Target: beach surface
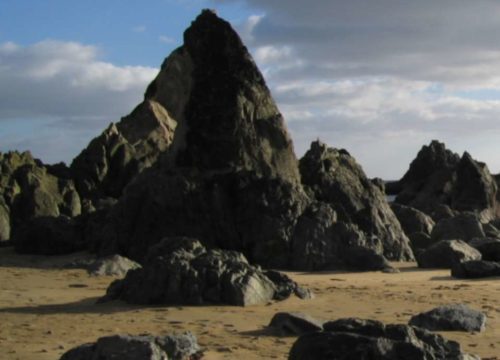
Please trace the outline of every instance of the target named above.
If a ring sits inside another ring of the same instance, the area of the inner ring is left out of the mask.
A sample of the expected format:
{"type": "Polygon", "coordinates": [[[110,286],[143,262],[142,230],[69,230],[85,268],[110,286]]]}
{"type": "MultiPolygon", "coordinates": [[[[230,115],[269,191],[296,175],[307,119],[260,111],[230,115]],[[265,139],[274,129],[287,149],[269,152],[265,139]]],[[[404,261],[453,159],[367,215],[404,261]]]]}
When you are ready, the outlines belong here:
{"type": "Polygon", "coordinates": [[[145,334],[160,335],[190,331],[196,335],[207,359],[285,359],[296,337],[283,337],[266,327],[275,313],[282,311],[294,311],[303,312],[322,320],[333,320],[345,317],[356,317],[380,320],[386,323],[407,323],[411,316],[439,305],[454,303],[464,303],[475,309],[482,311],[488,316],[486,330],[480,333],[442,332],[442,336],[460,342],[464,350],[487,359],[500,359],[500,278],[473,280],[457,280],[450,277],[449,270],[420,270],[415,263],[394,263],[400,273],[364,272],[359,273],[329,272],[312,273],[292,272],[286,273],[301,285],[311,288],[316,296],[311,300],[290,299],[261,306],[242,307],[226,306],[139,306],[116,302],[96,305],[96,300],[104,294],[113,277],[90,277],[85,270],[60,268],[65,264],[83,254],[47,257],[16,254],[12,248],[0,248],[0,355],[5,360],[57,359],[70,348],[88,342],[93,342],[99,337],[117,334],[145,334]]]}

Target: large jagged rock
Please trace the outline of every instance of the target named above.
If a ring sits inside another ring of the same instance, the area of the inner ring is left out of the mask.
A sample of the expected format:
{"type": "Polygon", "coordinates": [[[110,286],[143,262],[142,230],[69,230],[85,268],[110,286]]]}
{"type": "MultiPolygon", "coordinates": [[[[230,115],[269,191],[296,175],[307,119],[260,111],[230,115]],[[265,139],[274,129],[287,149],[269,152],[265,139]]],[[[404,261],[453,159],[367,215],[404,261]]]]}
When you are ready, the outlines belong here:
{"type": "Polygon", "coordinates": [[[473,260],[481,260],[481,253],[477,250],[461,240],[441,240],[428,248],[417,256],[418,266],[422,268],[445,268],[450,269],[458,263],[473,260]]]}
{"type": "Polygon", "coordinates": [[[391,203],[391,208],[398,219],[404,231],[408,236],[414,233],[421,232],[430,235],[435,224],[431,217],[420,211],[411,207],[410,207],[395,203],[391,203]]]}
{"type": "Polygon", "coordinates": [[[30,153],[9,152],[4,154],[0,153],[0,240],[7,240],[14,235],[18,228],[35,218],[40,217],[76,216],[80,214],[81,208],[80,198],[71,179],[63,175],[67,169],[64,164],[49,166],[43,164],[40,160],[34,159],[30,153]]]}
{"type": "Polygon", "coordinates": [[[461,157],[447,149],[444,144],[434,140],[428,146],[424,146],[417,155],[416,159],[411,163],[408,171],[398,183],[401,190],[395,200],[398,203],[414,207],[431,215],[439,206],[446,205],[457,211],[467,211],[476,212],[482,221],[486,222],[495,218],[497,214],[497,184],[485,164],[476,161],[466,152],[461,157]]]}
{"type": "Polygon", "coordinates": [[[201,351],[196,338],[192,333],[188,332],[183,334],[160,336],[155,337],[146,335],[138,336],[114,335],[99,338],[95,343],[86,344],[78,346],[70,350],[63,354],[60,360],[111,360],[115,359],[130,360],[165,360],[169,359],[178,360],[189,360],[201,357],[201,351]]]}
{"type": "MultiPolygon", "coordinates": [[[[356,243],[348,244],[369,248],[391,260],[411,260],[413,256],[408,240],[380,188],[367,178],[362,169],[346,151],[329,148],[319,141],[315,141],[301,160],[299,166],[303,184],[307,186],[316,199],[327,204],[336,213],[338,223],[351,224],[358,228],[364,238],[356,243]]],[[[324,212],[328,210],[323,206],[324,210],[320,207],[318,220],[308,214],[308,218],[320,222],[320,232],[306,240],[307,234],[293,243],[301,249],[296,253],[302,253],[304,257],[309,254],[303,252],[304,243],[319,242],[324,243],[323,238],[332,236],[328,234],[330,224],[325,219],[324,212]]],[[[306,231],[299,227],[300,232],[306,233],[306,231]]],[[[324,252],[322,248],[317,252],[324,252]]],[[[311,222],[306,217],[305,221],[311,222]]]]}
{"type": "Polygon", "coordinates": [[[76,183],[79,193],[85,198],[94,202],[107,197],[116,198],[120,197],[125,186],[138,174],[156,162],[161,153],[170,146],[177,123],[160,103],[152,99],[147,98],[134,109],[131,114],[123,118],[116,124],[112,124],[99,136],[92,140],[88,146],[74,159],[71,165],[71,171],[76,183]]]}
{"type": "Polygon", "coordinates": [[[288,360],[299,360],[314,359],[318,360],[337,359],[355,359],[360,360],[383,359],[424,359],[429,360],[452,359],[471,360],[479,358],[461,352],[460,343],[445,339],[441,336],[416,327],[401,325],[385,325],[377,321],[349,318],[328,322],[323,324],[324,331],[311,333],[300,336],[291,348],[288,360]]]}
{"type": "Polygon", "coordinates": [[[274,299],[283,300],[283,292],[277,290],[280,284],[276,284],[260,269],[250,265],[242,254],[234,251],[214,250],[208,250],[196,240],[187,238],[171,238],[151,248],[145,268],[129,271],[124,280],[118,280],[111,284],[105,297],[101,301],[120,299],[130,303],[143,304],[223,304],[244,306],[267,303],[274,299]]]}
{"type": "Polygon", "coordinates": [[[440,220],[432,230],[431,237],[435,242],[442,240],[446,240],[459,239],[467,242],[475,238],[480,238],[485,236],[483,227],[476,215],[472,213],[461,213],[461,214],[448,218],[440,220]]]}

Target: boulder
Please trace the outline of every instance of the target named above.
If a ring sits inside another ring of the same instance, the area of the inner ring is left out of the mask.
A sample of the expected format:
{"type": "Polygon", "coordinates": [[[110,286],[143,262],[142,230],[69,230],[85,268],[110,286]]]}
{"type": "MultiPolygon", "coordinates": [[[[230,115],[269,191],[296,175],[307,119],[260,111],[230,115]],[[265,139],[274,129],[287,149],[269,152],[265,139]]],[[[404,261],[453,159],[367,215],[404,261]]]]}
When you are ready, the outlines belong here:
{"type": "Polygon", "coordinates": [[[345,265],[350,268],[363,271],[372,271],[394,269],[391,265],[383,255],[379,254],[372,249],[360,246],[351,246],[345,251],[343,258],[345,265]]]}
{"type": "MultiPolygon", "coordinates": [[[[395,202],[414,207],[428,214],[433,214],[440,206],[445,205],[456,211],[468,211],[477,213],[482,222],[486,222],[495,218],[497,213],[497,185],[495,180],[484,163],[476,161],[466,152],[461,157],[447,149],[444,144],[434,140],[428,146],[424,146],[417,155],[416,159],[410,164],[410,168],[399,182],[401,190],[397,197],[395,202]]],[[[439,210],[433,218],[437,221],[442,218],[443,213],[439,210]]]]}
{"type": "Polygon", "coordinates": [[[421,232],[430,235],[433,228],[435,224],[431,217],[420,211],[414,208],[396,203],[391,203],[391,208],[399,221],[405,233],[409,236],[414,233],[421,232]]]}
{"type": "Polygon", "coordinates": [[[56,255],[66,254],[84,250],[86,246],[83,236],[81,226],[76,220],[63,216],[57,217],[40,217],[34,218],[26,222],[16,230],[12,240],[16,252],[29,254],[56,255]]]}
{"type": "Polygon", "coordinates": [[[421,313],[412,317],[409,322],[410,325],[426,329],[432,331],[455,331],[480,332],[485,329],[486,317],[482,312],[470,308],[464,304],[452,304],[450,305],[443,305],[426,312],[421,313]]]}
{"type": "Polygon", "coordinates": [[[456,239],[468,242],[474,238],[485,237],[482,225],[474,213],[461,213],[459,215],[439,221],[434,228],[431,234],[431,238],[435,241],[456,239]]]}
{"type": "Polygon", "coordinates": [[[428,234],[421,232],[416,232],[409,235],[410,242],[415,255],[421,250],[424,250],[436,243],[428,234]]]}
{"type": "Polygon", "coordinates": [[[273,270],[265,270],[264,275],[272,281],[275,287],[274,300],[285,300],[293,294],[300,298],[305,300],[314,298],[313,292],[309,289],[302,287],[286,275],[286,274],[273,270]]]}
{"type": "Polygon", "coordinates": [[[454,217],[460,214],[458,213],[460,212],[451,209],[450,206],[443,204],[436,204],[433,208],[430,214],[431,218],[433,219],[435,223],[439,222],[441,220],[454,217]]]}
{"type": "Polygon", "coordinates": [[[487,237],[500,239],[500,230],[491,222],[489,223],[482,224],[483,230],[486,236],[487,237]]]}
{"type": "Polygon", "coordinates": [[[323,329],[322,322],[308,315],[303,313],[291,312],[279,312],[274,315],[269,325],[268,326],[272,328],[277,330],[282,336],[296,336],[312,332],[320,331],[323,329]]]}
{"type": "Polygon", "coordinates": [[[326,323],[323,327],[325,331],[310,333],[300,336],[291,348],[288,359],[295,360],[315,359],[319,360],[334,359],[355,359],[359,360],[382,359],[390,360],[403,359],[424,359],[428,360],[449,359],[479,359],[462,352],[460,346],[457,342],[446,340],[441,336],[416,327],[404,325],[385,325],[377,321],[348,318],[326,323]]]}
{"type": "Polygon", "coordinates": [[[451,269],[456,264],[464,261],[477,260],[481,260],[481,253],[463,241],[459,240],[442,240],[428,248],[417,256],[418,266],[422,268],[444,268],[451,269]]]}
{"type": "Polygon", "coordinates": [[[467,261],[455,264],[451,270],[451,275],[456,278],[465,279],[469,278],[472,279],[476,278],[495,277],[500,276],[500,262],[496,262],[480,260],[473,260],[471,261],[467,261]]]}
{"type": "MultiPolygon", "coordinates": [[[[283,281],[279,281],[280,288],[259,268],[250,265],[242,254],[234,251],[212,250],[206,250],[197,240],[183,238],[167,239],[162,242],[174,244],[158,246],[166,250],[163,254],[158,254],[158,248],[154,249],[157,255],[154,259],[147,262],[142,269],[129,271],[123,280],[118,280],[111,284],[106,295],[101,301],[120,299],[130,303],[141,304],[223,304],[244,306],[259,304],[265,304],[274,299],[279,300],[283,299],[283,281]]],[[[150,253],[148,259],[153,258],[150,253]]]]}
{"type": "Polygon", "coordinates": [[[112,255],[107,257],[101,258],[90,264],[87,269],[89,275],[94,276],[111,276],[124,277],[128,271],[136,269],[141,268],[141,265],[127,258],[123,257],[119,255],[112,255]]]}
{"type": "Polygon", "coordinates": [[[201,354],[201,351],[196,338],[192,333],[188,332],[180,335],[171,335],[154,337],[145,335],[141,336],[134,336],[116,335],[99,338],[95,343],[82,345],[74,348],[63,354],[60,360],[91,360],[95,359],[106,360],[118,359],[129,360],[163,360],[167,359],[180,360],[188,360],[196,358],[201,354]]]}
{"type": "Polygon", "coordinates": [[[480,252],[482,256],[482,260],[491,261],[495,261],[500,262],[500,239],[494,238],[489,238],[475,238],[470,241],[469,244],[480,252]]]}

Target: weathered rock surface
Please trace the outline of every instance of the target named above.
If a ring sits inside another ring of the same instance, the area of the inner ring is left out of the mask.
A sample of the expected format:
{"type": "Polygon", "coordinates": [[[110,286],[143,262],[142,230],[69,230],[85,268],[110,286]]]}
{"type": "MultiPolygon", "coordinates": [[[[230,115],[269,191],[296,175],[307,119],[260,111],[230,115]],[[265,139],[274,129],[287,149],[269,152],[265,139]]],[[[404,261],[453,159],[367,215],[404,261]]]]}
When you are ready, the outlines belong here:
{"type": "Polygon", "coordinates": [[[436,243],[428,234],[421,232],[416,232],[409,235],[410,242],[413,250],[416,256],[421,250],[424,250],[436,243]]]}
{"type": "Polygon", "coordinates": [[[94,359],[107,360],[117,359],[126,360],[164,360],[168,359],[179,360],[188,360],[197,358],[201,352],[196,338],[192,333],[188,332],[180,335],[155,336],[134,336],[116,335],[99,338],[95,343],[82,345],[72,349],[61,356],[60,360],[96,360],[94,359]]]}
{"type": "Polygon", "coordinates": [[[88,146],[74,159],[71,165],[71,171],[76,183],[79,193],[88,200],[95,202],[102,198],[117,198],[121,196],[124,188],[135,176],[156,162],[161,153],[170,146],[177,123],[163,106],[153,99],[145,99],[143,103],[137,106],[130,115],[122,118],[120,122],[111,125],[99,136],[92,140],[88,146]]]}
{"type": "Polygon", "coordinates": [[[485,329],[486,321],[486,316],[481,312],[470,308],[464,304],[452,304],[450,305],[443,305],[426,312],[414,316],[410,319],[409,324],[410,325],[426,329],[432,331],[455,331],[480,332],[485,329]]]}
{"type": "Polygon", "coordinates": [[[12,239],[16,252],[22,253],[48,255],[57,255],[70,253],[84,250],[86,246],[80,224],[76,221],[70,218],[63,216],[57,217],[40,217],[34,218],[26,222],[18,228],[12,239]]]}
{"type": "Polygon", "coordinates": [[[482,256],[482,260],[489,261],[495,261],[500,262],[500,239],[494,238],[473,238],[468,244],[473,247],[479,251],[482,256]]]}
{"type": "Polygon", "coordinates": [[[430,235],[435,224],[431,217],[420,211],[411,207],[402,205],[397,203],[391,203],[391,208],[399,221],[405,233],[409,236],[414,233],[421,232],[430,235]]]}
{"type": "Polygon", "coordinates": [[[428,214],[432,214],[438,206],[447,205],[455,210],[476,212],[483,222],[496,218],[497,210],[497,186],[486,165],[476,161],[466,152],[461,157],[447,149],[444,144],[434,140],[428,146],[424,146],[417,155],[416,159],[411,163],[408,171],[399,182],[401,190],[397,197],[395,202],[414,207],[428,214]]]}
{"type": "Polygon", "coordinates": [[[470,261],[467,261],[455,264],[451,270],[451,275],[456,278],[460,278],[464,279],[469,278],[473,279],[474,278],[495,277],[500,276],[500,263],[496,262],[480,260],[474,260],[470,261]]]}
{"type": "Polygon", "coordinates": [[[178,238],[174,239],[166,239],[156,247],[152,249],[147,262],[142,269],[129,271],[124,280],[118,280],[112,283],[102,301],[121,299],[129,303],[144,304],[225,304],[242,306],[260,304],[264,304],[274,299],[283,299],[283,280],[278,281],[278,286],[258,268],[250,265],[242,254],[234,251],[208,250],[196,240],[187,238],[178,238]]]}
{"type": "Polygon", "coordinates": [[[94,262],[90,264],[87,269],[88,273],[93,276],[113,276],[124,277],[128,271],[141,268],[141,265],[127,258],[123,257],[119,255],[113,255],[107,257],[98,259],[94,262]]]}
{"type": "Polygon", "coordinates": [[[474,213],[461,213],[459,215],[439,221],[434,228],[431,234],[431,238],[435,241],[444,240],[450,240],[454,239],[461,240],[468,242],[474,238],[485,237],[482,225],[474,213]]]}
{"type": "Polygon", "coordinates": [[[281,335],[285,336],[296,335],[300,335],[312,332],[320,331],[323,329],[322,322],[308,315],[303,313],[291,312],[279,312],[274,315],[271,321],[268,326],[277,330],[281,335]]]}
{"type": "Polygon", "coordinates": [[[451,269],[455,264],[466,261],[475,260],[481,260],[481,253],[463,241],[459,240],[442,240],[428,248],[417,256],[418,266],[422,268],[444,268],[451,269]]]}
{"type": "Polygon", "coordinates": [[[385,325],[377,321],[348,318],[326,323],[323,325],[324,331],[320,332],[310,333],[300,336],[291,349],[288,360],[296,360],[315,359],[319,360],[334,359],[355,359],[360,360],[383,359],[424,359],[428,360],[449,359],[478,359],[462,352],[459,343],[445,339],[441,336],[416,327],[401,325],[385,325]]]}
{"type": "Polygon", "coordinates": [[[5,203],[4,199],[2,195],[0,195],[0,242],[4,242],[9,240],[10,238],[11,229],[10,222],[10,211],[8,207],[5,203]]]}

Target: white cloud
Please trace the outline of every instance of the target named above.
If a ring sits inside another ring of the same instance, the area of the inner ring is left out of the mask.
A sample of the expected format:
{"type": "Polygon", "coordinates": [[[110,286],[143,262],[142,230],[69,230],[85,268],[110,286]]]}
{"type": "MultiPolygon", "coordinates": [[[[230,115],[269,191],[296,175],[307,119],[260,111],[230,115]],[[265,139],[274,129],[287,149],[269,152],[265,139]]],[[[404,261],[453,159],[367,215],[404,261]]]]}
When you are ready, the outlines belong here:
{"type": "Polygon", "coordinates": [[[132,28],[133,33],[134,32],[137,33],[144,33],[146,30],[147,29],[145,25],[139,25],[132,28]]]}
{"type": "Polygon", "coordinates": [[[164,35],[160,35],[158,38],[158,39],[161,43],[168,44],[173,44],[175,43],[175,39],[172,38],[164,35]]]}
{"type": "Polygon", "coordinates": [[[153,68],[137,66],[119,66],[99,60],[99,48],[74,42],[65,42],[49,40],[26,46],[22,46],[12,43],[0,44],[0,129],[0,152],[13,148],[34,149],[34,154],[47,161],[69,160],[79,152],[93,136],[97,135],[112,121],[117,121],[141,101],[147,84],[154,78],[158,70],[153,68]],[[68,144],[64,151],[61,144],[68,144]],[[42,143],[40,139],[47,140],[42,143]]]}

